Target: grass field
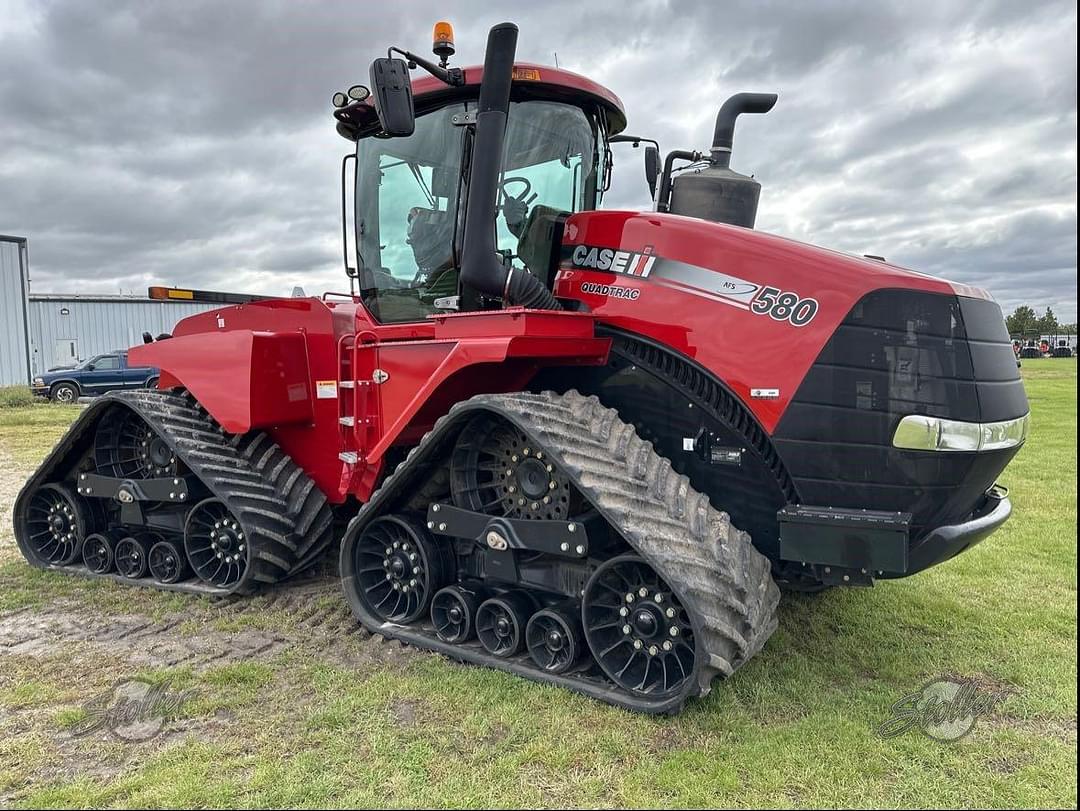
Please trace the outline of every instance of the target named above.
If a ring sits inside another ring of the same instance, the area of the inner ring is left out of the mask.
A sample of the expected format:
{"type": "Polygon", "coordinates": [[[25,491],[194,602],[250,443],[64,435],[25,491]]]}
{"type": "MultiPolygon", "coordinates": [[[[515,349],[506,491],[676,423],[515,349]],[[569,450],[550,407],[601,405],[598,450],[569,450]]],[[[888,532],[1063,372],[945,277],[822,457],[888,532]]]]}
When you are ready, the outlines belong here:
{"type": "Polygon", "coordinates": [[[470,668],[355,633],[332,588],[299,602],[262,597],[242,607],[39,573],[24,565],[11,540],[10,506],[20,482],[70,421],[75,409],[46,406],[0,409],[0,509],[4,513],[0,551],[0,806],[550,806],[862,806],[1075,807],[1077,802],[1077,433],[1077,368],[1075,360],[1026,361],[1023,369],[1033,413],[1032,438],[1001,478],[1010,489],[1016,513],[1002,531],[952,562],[910,579],[809,597],[784,597],[778,631],[759,657],[676,718],[642,717],[503,674],[470,668]],[[958,743],[940,743],[916,732],[887,740],[875,733],[896,700],[942,674],[965,677],[1009,696],[958,743]],[[192,692],[159,736],[145,743],[121,742],[103,732],[79,737],[71,732],[86,716],[81,704],[120,679],[138,675],[192,692]],[[104,617],[122,617],[117,631],[104,617]]]}

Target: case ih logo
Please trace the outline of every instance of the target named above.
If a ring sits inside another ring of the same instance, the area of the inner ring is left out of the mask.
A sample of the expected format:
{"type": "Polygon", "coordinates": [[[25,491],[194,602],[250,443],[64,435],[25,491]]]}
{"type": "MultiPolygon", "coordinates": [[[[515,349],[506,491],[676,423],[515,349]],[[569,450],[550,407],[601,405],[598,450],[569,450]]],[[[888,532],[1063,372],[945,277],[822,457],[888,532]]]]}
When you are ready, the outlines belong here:
{"type": "Polygon", "coordinates": [[[575,247],[571,257],[573,266],[613,272],[640,277],[648,277],[657,258],[652,255],[653,246],[646,246],[641,253],[594,247],[581,244],[575,247]]]}

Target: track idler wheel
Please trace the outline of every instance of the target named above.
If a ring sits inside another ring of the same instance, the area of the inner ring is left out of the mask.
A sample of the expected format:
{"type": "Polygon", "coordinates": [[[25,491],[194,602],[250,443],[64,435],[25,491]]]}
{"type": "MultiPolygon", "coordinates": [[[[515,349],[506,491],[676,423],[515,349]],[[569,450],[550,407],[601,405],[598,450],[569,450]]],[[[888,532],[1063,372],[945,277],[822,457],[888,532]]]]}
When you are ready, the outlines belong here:
{"type": "Polygon", "coordinates": [[[435,542],[426,530],[410,521],[393,515],[387,515],[372,521],[358,538],[354,552],[358,595],[368,611],[385,621],[409,623],[427,614],[434,594],[450,580],[452,564],[448,548],[435,542]]]}
{"type": "Polygon", "coordinates": [[[657,696],[679,692],[694,675],[698,665],[695,641],[688,615],[667,585],[645,560],[635,555],[623,555],[607,561],[596,570],[586,584],[582,604],[582,618],[588,645],[596,661],[612,681],[626,690],[657,696]]]}
{"type": "Polygon", "coordinates": [[[196,504],[188,515],[184,531],[184,550],[191,567],[200,580],[219,588],[228,588],[238,584],[248,568],[250,547],[242,527],[223,502],[216,498],[208,498],[196,504]]]}
{"type": "Polygon", "coordinates": [[[436,634],[441,641],[453,644],[461,644],[472,638],[475,632],[474,620],[478,607],[478,600],[475,594],[457,585],[445,587],[433,596],[431,607],[431,620],[435,628],[436,634]]]}
{"type": "Polygon", "coordinates": [[[567,672],[578,662],[585,645],[580,622],[575,612],[554,607],[541,610],[532,616],[526,627],[526,645],[530,655],[535,663],[546,672],[558,674],[567,672]]]}
{"type": "Polygon", "coordinates": [[[91,573],[100,574],[108,573],[114,568],[116,539],[105,533],[94,533],[87,536],[83,544],[82,555],[84,564],[91,573]]]}
{"type": "Polygon", "coordinates": [[[164,584],[173,584],[189,578],[191,574],[191,570],[184,552],[179,544],[170,540],[162,540],[157,542],[150,548],[148,556],[148,565],[151,576],[157,581],[164,584]]]}
{"type": "Polygon", "coordinates": [[[477,635],[484,648],[493,655],[502,658],[513,656],[520,651],[524,644],[526,623],[534,608],[532,601],[524,594],[513,592],[507,594],[491,598],[483,602],[477,610],[475,623],[477,635]]]}
{"type": "Polygon", "coordinates": [[[91,522],[91,516],[84,501],[65,483],[44,484],[30,498],[22,518],[23,525],[21,535],[26,539],[29,550],[41,564],[66,565],[78,560],[91,522]]]}
{"type": "Polygon", "coordinates": [[[136,535],[127,536],[118,541],[115,548],[115,563],[118,573],[125,577],[132,579],[138,579],[144,577],[148,572],[148,561],[150,549],[160,537],[153,533],[141,533],[136,535]]]}

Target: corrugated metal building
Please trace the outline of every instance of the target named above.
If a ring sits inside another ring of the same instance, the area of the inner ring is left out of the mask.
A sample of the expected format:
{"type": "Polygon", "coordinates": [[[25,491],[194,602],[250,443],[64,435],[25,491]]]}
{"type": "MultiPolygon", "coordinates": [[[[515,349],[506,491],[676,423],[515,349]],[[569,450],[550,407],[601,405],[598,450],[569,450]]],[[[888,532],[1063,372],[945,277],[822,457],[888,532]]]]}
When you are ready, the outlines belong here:
{"type": "Polygon", "coordinates": [[[155,335],[171,332],[178,321],[190,315],[223,306],[218,304],[103,295],[30,294],[29,299],[29,314],[32,374],[37,374],[57,366],[69,365],[101,353],[127,348],[142,343],[143,331],[155,335]]]}
{"type": "Polygon", "coordinates": [[[29,294],[30,277],[27,242],[26,238],[0,235],[0,386],[29,384],[32,377],[54,367],[70,365],[102,353],[141,344],[144,331],[155,335],[172,331],[179,320],[196,313],[218,308],[221,304],[174,300],[158,300],[129,296],[80,294],[29,294]]]}
{"type": "Polygon", "coordinates": [[[27,245],[25,238],[0,235],[0,385],[27,384],[30,379],[30,357],[28,331],[28,306],[27,299],[29,279],[27,245]]]}

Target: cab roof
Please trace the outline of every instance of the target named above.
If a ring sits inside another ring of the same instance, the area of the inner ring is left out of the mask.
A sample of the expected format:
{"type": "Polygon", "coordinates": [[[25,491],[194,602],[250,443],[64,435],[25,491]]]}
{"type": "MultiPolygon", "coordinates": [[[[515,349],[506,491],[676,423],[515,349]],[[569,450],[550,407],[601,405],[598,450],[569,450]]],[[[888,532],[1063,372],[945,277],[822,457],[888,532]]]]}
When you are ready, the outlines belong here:
{"type": "MultiPolygon", "coordinates": [[[[626,115],[620,99],[608,89],[586,77],[573,72],[538,64],[517,62],[514,66],[511,96],[513,100],[537,99],[578,104],[596,104],[605,117],[607,133],[613,136],[626,127],[626,115]]],[[[431,76],[421,76],[412,82],[415,109],[418,115],[464,98],[476,97],[483,77],[483,65],[474,65],[463,69],[465,80],[464,85],[452,87],[431,76]]],[[[360,102],[355,102],[334,111],[338,133],[352,141],[376,131],[378,126],[373,97],[360,102]]]]}

